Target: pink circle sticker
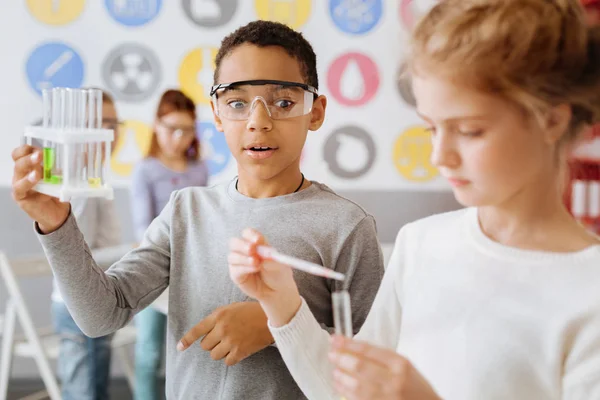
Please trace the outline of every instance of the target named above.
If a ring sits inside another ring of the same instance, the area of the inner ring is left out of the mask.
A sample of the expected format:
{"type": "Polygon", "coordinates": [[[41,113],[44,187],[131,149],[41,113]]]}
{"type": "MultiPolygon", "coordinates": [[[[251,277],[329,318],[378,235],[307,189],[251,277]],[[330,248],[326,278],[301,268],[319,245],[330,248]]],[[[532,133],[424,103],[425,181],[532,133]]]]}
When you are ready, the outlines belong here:
{"type": "Polygon", "coordinates": [[[378,90],[380,82],[379,74],[377,66],[372,59],[363,54],[355,52],[350,52],[339,57],[330,65],[327,76],[329,90],[334,99],[343,105],[350,106],[359,106],[363,105],[372,99],[378,90]]]}

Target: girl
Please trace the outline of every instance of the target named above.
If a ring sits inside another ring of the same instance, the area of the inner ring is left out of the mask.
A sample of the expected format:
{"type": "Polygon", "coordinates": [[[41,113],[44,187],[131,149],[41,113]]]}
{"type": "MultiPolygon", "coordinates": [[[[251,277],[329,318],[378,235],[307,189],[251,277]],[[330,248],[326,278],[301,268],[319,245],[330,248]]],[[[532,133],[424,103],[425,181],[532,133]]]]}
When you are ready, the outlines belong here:
{"type": "Polygon", "coordinates": [[[570,146],[587,126],[600,120],[600,30],[587,27],[583,10],[577,0],[446,0],[436,5],[420,23],[412,36],[410,63],[418,112],[431,129],[433,144],[432,161],[451,184],[455,197],[467,208],[411,223],[401,229],[384,280],[368,317],[356,340],[334,337],[330,347],[329,335],[319,327],[294,285],[291,269],[257,256],[256,246],[266,242],[258,232],[250,230],[231,242],[230,275],[245,293],[259,300],[268,317],[271,330],[285,362],[303,391],[312,399],[428,399],[600,399],[600,240],[574,221],[562,203],[561,175],[570,146]]]}
{"type": "MultiPolygon", "coordinates": [[[[162,95],[157,109],[153,135],[148,157],[138,164],[133,172],[131,193],[134,230],[137,242],[141,242],[147,228],[168,202],[172,192],[190,186],[206,186],[208,179],[208,171],[204,162],[200,160],[200,147],[196,132],[196,114],[194,102],[178,90],[168,90],[162,95]]],[[[161,362],[165,338],[166,316],[150,307],[136,315],[136,324],[138,332],[135,361],[136,381],[134,399],[145,400],[158,399],[158,380],[157,375],[161,362]]]]}

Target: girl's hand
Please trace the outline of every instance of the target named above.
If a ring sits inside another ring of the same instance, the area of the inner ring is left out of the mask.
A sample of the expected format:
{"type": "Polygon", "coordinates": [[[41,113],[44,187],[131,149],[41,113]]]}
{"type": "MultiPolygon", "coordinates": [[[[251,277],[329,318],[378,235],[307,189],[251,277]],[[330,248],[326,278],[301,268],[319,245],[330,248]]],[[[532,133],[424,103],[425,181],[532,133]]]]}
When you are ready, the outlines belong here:
{"type": "Polygon", "coordinates": [[[347,400],[376,400],[380,399],[425,400],[441,400],[426,380],[407,359],[393,351],[384,349],[361,342],[335,335],[332,340],[332,346],[329,357],[334,367],[333,377],[336,390],[347,400]]]}
{"type": "Polygon", "coordinates": [[[241,238],[235,238],[230,241],[230,253],[228,257],[230,276],[234,283],[247,295],[259,301],[270,321],[273,326],[281,326],[287,324],[293,317],[301,305],[301,299],[290,267],[258,255],[257,250],[258,246],[268,246],[264,237],[257,231],[250,229],[245,229],[241,238]]]}

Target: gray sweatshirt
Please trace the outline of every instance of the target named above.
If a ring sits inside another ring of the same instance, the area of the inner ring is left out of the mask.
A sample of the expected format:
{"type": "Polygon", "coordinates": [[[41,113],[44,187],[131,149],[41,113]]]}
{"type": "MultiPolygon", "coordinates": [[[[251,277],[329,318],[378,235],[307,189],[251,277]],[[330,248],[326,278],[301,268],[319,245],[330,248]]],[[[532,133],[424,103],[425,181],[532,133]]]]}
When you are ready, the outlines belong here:
{"type": "MultiPolygon", "coordinates": [[[[105,272],[97,266],[72,214],[61,228],[51,234],[39,236],[69,310],[82,331],[91,336],[102,336],[113,332],[124,326],[135,314],[149,305],[169,286],[169,310],[166,349],[167,353],[166,395],[168,399],[244,399],[305,399],[287,369],[276,347],[271,346],[249,357],[233,367],[228,367],[221,361],[213,361],[208,353],[195,344],[183,353],[176,350],[177,341],[192,327],[219,307],[233,303],[250,300],[229,280],[227,259],[229,238],[241,235],[243,228],[252,227],[262,232],[274,247],[284,253],[323,265],[349,276],[352,302],[354,330],[358,331],[367,316],[383,275],[383,258],[377,238],[374,219],[357,205],[339,196],[325,186],[316,182],[306,189],[294,194],[264,199],[252,199],[239,194],[233,181],[208,188],[193,187],[174,192],[168,204],[149,227],[140,245],[105,272]]],[[[318,321],[325,326],[332,327],[331,291],[341,288],[342,284],[296,271],[294,275],[301,294],[318,321]]]]}
{"type": "MultiPolygon", "coordinates": [[[[101,198],[76,198],[71,201],[71,210],[77,222],[77,224],[92,252],[92,254],[96,262],[102,269],[106,270],[134,247],[131,243],[125,244],[121,244],[121,228],[114,202],[101,198]]],[[[57,286],[54,280],[52,296],[52,301],[59,302],[64,302],[57,286]]]]}

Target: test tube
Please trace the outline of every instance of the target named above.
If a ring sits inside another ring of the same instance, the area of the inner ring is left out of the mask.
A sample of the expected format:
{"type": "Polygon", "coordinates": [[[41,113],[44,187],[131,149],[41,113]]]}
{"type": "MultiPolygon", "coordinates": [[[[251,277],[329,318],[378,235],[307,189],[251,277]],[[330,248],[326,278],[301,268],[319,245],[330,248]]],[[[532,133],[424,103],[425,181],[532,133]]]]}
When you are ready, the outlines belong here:
{"type": "MultiPolygon", "coordinates": [[[[94,187],[98,187],[104,184],[104,164],[102,150],[102,142],[95,143],[94,170],[94,179],[92,183],[94,187]]],[[[96,123],[96,128],[101,130],[102,126],[102,109],[103,105],[102,92],[101,90],[95,89],[96,123]]]]}
{"type": "Polygon", "coordinates": [[[586,197],[587,185],[585,181],[577,180],[572,183],[572,205],[571,210],[573,215],[576,219],[580,219],[586,216],[587,212],[586,207],[586,197]]]}
{"type": "Polygon", "coordinates": [[[43,89],[42,93],[43,105],[42,127],[45,128],[49,128],[50,126],[51,114],[52,110],[51,105],[51,92],[47,89],[43,89]]]}
{"type": "Polygon", "coordinates": [[[334,325],[335,334],[350,338],[353,337],[352,318],[350,296],[347,290],[332,292],[332,301],[334,325]]]}
{"type": "MultiPolygon", "coordinates": [[[[47,140],[43,140],[43,180],[47,182],[51,181],[51,176],[54,159],[54,155],[51,147],[51,143],[47,140]]],[[[53,112],[52,103],[52,92],[48,89],[43,89],[42,93],[43,103],[43,115],[42,128],[49,128],[51,123],[54,123],[54,119],[52,117],[52,110],[53,112]]]]}
{"type": "Polygon", "coordinates": [[[589,217],[595,219],[600,218],[600,181],[591,181],[589,184],[588,201],[589,213],[589,217]]]}
{"type": "Polygon", "coordinates": [[[96,111],[95,104],[95,98],[94,91],[95,90],[91,89],[86,91],[87,103],[87,128],[90,129],[94,129],[96,124],[95,119],[95,109],[96,111]]]}
{"type": "MultiPolygon", "coordinates": [[[[48,183],[59,184],[62,182],[61,155],[60,146],[56,143],[48,141],[44,144],[43,156],[44,174],[43,180],[48,183]]],[[[64,129],[65,123],[65,115],[66,111],[65,106],[65,92],[60,88],[53,88],[50,101],[50,94],[48,94],[51,111],[50,118],[50,127],[54,129],[64,129]]]]}
{"type": "MultiPolygon", "coordinates": [[[[78,144],[65,144],[65,149],[66,165],[67,167],[63,175],[64,180],[71,182],[77,185],[81,182],[83,170],[82,162],[83,156],[78,144]]],[[[79,101],[76,89],[68,88],[64,90],[65,96],[65,121],[64,128],[67,130],[72,131],[76,129],[79,123],[79,101]]]]}

